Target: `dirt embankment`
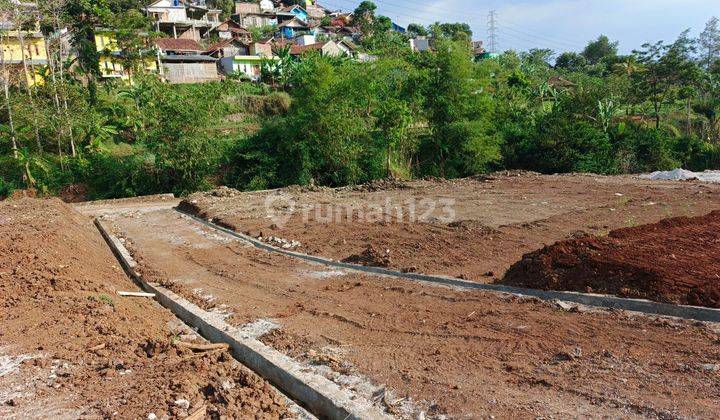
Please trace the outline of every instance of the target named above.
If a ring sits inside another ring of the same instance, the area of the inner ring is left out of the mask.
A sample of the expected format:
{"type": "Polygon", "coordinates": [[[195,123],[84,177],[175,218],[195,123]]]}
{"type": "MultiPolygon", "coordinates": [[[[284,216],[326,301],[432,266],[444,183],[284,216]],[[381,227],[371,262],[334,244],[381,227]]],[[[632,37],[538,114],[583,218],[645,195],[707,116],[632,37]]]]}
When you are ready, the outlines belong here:
{"type": "Polygon", "coordinates": [[[683,217],[666,219],[657,223],[611,231],[607,237],[587,237],[562,241],[526,255],[509,269],[502,283],[533,288],[614,294],[624,297],[641,298],[658,301],[720,308],[720,211],[715,211],[705,216],[689,218],[683,217]]]}
{"type": "Polygon", "coordinates": [[[454,276],[485,283],[501,278],[507,269],[528,253],[561,240],[589,235],[604,235],[614,229],[656,222],[667,217],[703,215],[720,207],[720,186],[691,182],[646,181],[627,176],[609,177],[576,174],[547,176],[530,173],[502,173],[489,176],[448,181],[432,180],[378,184],[339,189],[294,187],[271,191],[241,192],[226,188],[191,195],[179,205],[183,210],[238,231],[264,238],[274,237],[301,244],[293,249],[300,252],[369,265],[381,265],[401,270],[454,276]],[[374,205],[389,211],[390,217],[377,220],[366,217],[374,205]],[[288,218],[278,222],[267,216],[275,212],[288,218]],[[454,221],[441,220],[451,209],[454,221]],[[402,219],[396,216],[401,209],[402,219]]]}
{"type": "Polygon", "coordinates": [[[179,341],[200,340],[152,299],[121,297],[116,291],[138,291],[137,287],[126,277],[88,218],[81,216],[59,200],[21,199],[0,203],[0,320],[0,417],[86,417],[147,418],[151,412],[161,419],[164,415],[181,416],[204,411],[206,417],[216,416],[249,417],[257,415],[274,419],[288,414],[283,399],[263,380],[237,363],[225,352],[196,352],[178,345],[179,341]]]}

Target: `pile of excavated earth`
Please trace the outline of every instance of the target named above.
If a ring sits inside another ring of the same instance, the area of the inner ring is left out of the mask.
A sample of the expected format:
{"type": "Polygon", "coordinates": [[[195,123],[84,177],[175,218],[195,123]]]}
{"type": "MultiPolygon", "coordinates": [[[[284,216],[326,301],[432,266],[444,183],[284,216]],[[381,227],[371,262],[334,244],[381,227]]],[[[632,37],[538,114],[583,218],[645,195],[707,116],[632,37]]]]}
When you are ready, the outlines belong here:
{"type": "Polygon", "coordinates": [[[195,416],[199,418],[224,416],[239,417],[260,416],[279,419],[289,414],[285,401],[268,383],[236,362],[224,349],[203,350],[204,341],[151,298],[120,296],[119,291],[140,291],[127,277],[90,220],[57,199],[24,199],[0,202],[0,345],[0,417],[35,418],[154,418],[195,416]]]}
{"type": "Polygon", "coordinates": [[[615,230],[604,237],[587,237],[561,241],[527,255],[509,269],[503,280],[505,284],[534,288],[610,294],[626,297],[647,299],[663,302],[720,308],[720,211],[715,211],[705,216],[689,218],[685,217],[665,219],[657,223],[615,230]]]}
{"type": "Polygon", "coordinates": [[[370,266],[532,288],[598,293],[717,308],[718,279],[720,184],[574,174],[545,176],[529,172],[507,172],[458,180],[381,181],[347,188],[296,187],[246,193],[223,187],[179,200],[166,196],[77,204],[74,209],[55,200],[23,199],[0,203],[0,296],[3,300],[0,347],[0,415],[157,418],[280,417],[294,416],[293,404],[266,382],[233,359],[222,347],[214,348],[150,298],[121,296],[118,291],[137,291],[90,222],[96,216],[121,241],[138,264],[135,270],[145,281],[159,283],[230,326],[253,332],[259,340],[300,366],[302,371],[322,376],[344,391],[397,418],[556,417],[713,418],[720,409],[720,324],[630,312],[429,283],[328,266],[258,248],[241,239],[190,217],[187,213],[281,249],[370,266]]]}

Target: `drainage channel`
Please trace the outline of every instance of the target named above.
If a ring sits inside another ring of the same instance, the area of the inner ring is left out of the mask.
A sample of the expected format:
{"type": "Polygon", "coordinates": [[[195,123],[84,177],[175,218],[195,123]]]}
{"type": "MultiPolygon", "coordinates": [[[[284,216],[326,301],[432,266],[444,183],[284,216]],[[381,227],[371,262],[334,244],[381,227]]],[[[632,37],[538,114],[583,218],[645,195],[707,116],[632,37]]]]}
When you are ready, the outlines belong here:
{"type": "Polygon", "coordinates": [[[99,219],[95,219],[95,225],[129,277],[147,291],[154,294],[159,303],[171,311],[184,322],[197,330],[204,338],[213,343],[225,343],[229,345],[234,358],[268,381],[293,401],[300,405],[295,409],[300,418],[322,418],[342,420],[351,419],[388,419],[392,418],[371,401],[342,388],[323,376],[310,372],[288,356],[266,345],[247,333],[226,323],[223,318],[202,309],[159,284],[145,281],[136,271],[137,264],[122,243],[106,229],[99,219]]]}
{"type": "Polygon", "coordinates": [[[537,298],[542,300],[571,302],[594,307],[623,310],[653,315],[665,316],[709,322],[720,322],[720,309],[663,303],[640,299],[621,298],[616,296],[563,291],[550,291],[491,284],[477,283],[447,276],[431,275],[416,273],[408,273],[380,267],[366,266],[342,262],[317,256],[300,253],[276,247],[249,236],[218,225],[177,208],[174,209],[179,213],[201,224],[246,242],[261,250],[277,253],[306,261],[331,267],[430,283],[454,287],[537,298]]]}

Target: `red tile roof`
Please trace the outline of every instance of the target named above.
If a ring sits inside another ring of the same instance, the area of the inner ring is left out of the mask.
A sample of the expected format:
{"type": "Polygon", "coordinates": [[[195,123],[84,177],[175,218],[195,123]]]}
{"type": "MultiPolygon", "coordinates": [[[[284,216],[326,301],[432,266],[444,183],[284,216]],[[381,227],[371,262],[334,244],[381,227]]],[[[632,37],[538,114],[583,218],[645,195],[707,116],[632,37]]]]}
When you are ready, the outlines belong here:
{"type": "Polygon", "coordinates": [[[203,51],[199,44],[195,40],[189,39],[160,38],[155,41],[156,44],[160,49],[168,51],[203,51]]]}
{"type": "Polygon", "coordinates": [[[304,52],[316,50],[320,50],[329,42],[322,42],[306,45],[292,45],[290,51],[290,55],[302,55],[304,52]]]}

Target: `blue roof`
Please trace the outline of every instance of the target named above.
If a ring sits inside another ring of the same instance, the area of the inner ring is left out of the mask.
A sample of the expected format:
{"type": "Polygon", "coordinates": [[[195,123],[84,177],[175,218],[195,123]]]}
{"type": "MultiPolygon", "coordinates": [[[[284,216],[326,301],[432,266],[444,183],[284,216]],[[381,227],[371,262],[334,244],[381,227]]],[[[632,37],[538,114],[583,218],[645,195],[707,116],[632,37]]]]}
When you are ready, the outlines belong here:
{"type": "Polygon", "coordinates": [[[405,33],[407,29],[399,25],[394,22],[391,22],[391,28],[393,31],[401,33],[405,33]]]}

